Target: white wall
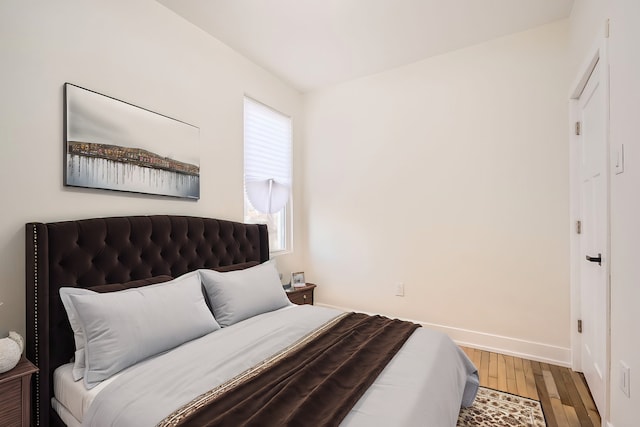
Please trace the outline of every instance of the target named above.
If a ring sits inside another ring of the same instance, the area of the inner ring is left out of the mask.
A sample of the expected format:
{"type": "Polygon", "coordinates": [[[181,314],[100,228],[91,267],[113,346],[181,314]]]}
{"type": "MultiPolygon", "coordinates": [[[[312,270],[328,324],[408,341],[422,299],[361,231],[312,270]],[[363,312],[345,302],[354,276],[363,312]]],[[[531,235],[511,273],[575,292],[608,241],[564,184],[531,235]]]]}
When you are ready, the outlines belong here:
{"type": "Polygon", "coordinates": [[[605,22],[608,15],[609,1],[603,0],[575,0],[571,13],[570,20],[570,49],[569,56],[570,60],[569,64],[572,78],[578,73],[578,68],[583,66],[582,62],[584,62],[596,44],[604,37],[605,30],[605,22]]]}
{"type": "Polygon", "coordinates": [[[383,313],[439,325],[457,339],[476,345],[563,363],[569,363],[568,128],[568,21],[562,21],[305,95],[304,202],[308,248],[305,254],[308,279],[319,284],[317,295],[320,303],[383,313]],[[395,282],[405,282],[406,297],[394,297],[395,282]]]}
{"type": "MultiPolygon", "coordinates": [[[[3,0],[0,4],[0,138],[2,145],[0,159],[0,198],[3,202],[0,226],[0,299],[0,335],[11,329],[24,333],[25,326],[24,224],[29,221],[51,221],[99,216],[142,214],[181,214],[243,220],[242,96],[246,93],[293,117],[295,153],[299,159],[302,99],[299,93],[154,1],[105,0],[88,2],[80,0],[39,1],[3,0]],[[168,198],[63,187],[63,85],[70,82],[198,126],[200,132],[201,199],[197,202],[168,198]]],[[[298,252],[278,259],[284,271],[300,269],[302,258],[298,252]]],[[[296,200],[300,200],[301,192],[295,187],[296,200]]],[[[295,223],[302,223],[298,212],[295,223]]]]}
{"type": "Polygon", "coordinates": [[[616,0],[612,2],[610,39],[611,137],[612,150],[624,143],[625,169],[623,174],[612,176],[611,189],[611,259],[611,361],[612,365],[611,412],[611,423],[617,427],[630,427],[638,424],[638,409],[640,405],[640,311],[637,306],[640,301],[640,270],[638,266],[638,243],[640,239],[640,227],[638,223],[640,216],[640,147],[638,143],[638,124],[640,108],[640,52],[638,48],[640,37],[640,3],[636,0],[616,0]],[[623,394],[619,387],[619,361],[624,361],[631,369],[631,399],[623,394]]]}

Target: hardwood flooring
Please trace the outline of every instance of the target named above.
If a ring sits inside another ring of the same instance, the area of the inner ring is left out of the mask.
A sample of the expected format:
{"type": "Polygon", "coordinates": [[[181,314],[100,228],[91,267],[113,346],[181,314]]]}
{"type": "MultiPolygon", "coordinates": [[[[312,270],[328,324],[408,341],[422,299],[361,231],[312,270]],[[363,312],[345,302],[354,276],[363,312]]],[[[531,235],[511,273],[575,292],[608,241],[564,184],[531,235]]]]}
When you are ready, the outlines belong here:
{"type": "Polygon", "coordinates": [[[595,405],[582,375],[567,368],[470,348],[462,347],[467,356],[473,361],[479,371],[480,385],[486,387],[533,399],[540,401],[549,427],[600,427],[601,421],[595,405]]]}

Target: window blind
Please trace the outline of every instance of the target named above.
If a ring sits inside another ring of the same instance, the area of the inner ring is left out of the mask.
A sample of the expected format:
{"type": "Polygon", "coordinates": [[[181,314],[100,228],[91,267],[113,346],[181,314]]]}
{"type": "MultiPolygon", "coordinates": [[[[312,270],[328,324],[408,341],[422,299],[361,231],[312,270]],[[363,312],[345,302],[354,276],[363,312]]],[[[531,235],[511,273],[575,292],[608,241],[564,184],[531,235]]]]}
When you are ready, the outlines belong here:
{"type": "Polygon", "coordinates": [[[258,211],[264,213],[275,213],[281,210],[287,203],[290,196],[292,181],[291,175],[292,149],[292,127],[290,118],[255,100],[245,97],[244,102],[244,170],[245,190],[250,203],[258,211]]]}

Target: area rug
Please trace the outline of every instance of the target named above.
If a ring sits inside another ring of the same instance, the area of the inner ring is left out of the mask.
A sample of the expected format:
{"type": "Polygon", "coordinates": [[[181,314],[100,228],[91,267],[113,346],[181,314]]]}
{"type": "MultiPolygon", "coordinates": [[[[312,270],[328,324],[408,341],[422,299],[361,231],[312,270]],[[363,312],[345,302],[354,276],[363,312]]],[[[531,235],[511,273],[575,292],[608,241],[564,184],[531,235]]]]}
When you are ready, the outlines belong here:
{"type": "Polygon", "coordinates": [[[476,398],[472,406],[461,410],[457,424],[458,427],[547,427],[540,403],[534,400],[506,393],[483,387],[480,387],[476,398]]]}

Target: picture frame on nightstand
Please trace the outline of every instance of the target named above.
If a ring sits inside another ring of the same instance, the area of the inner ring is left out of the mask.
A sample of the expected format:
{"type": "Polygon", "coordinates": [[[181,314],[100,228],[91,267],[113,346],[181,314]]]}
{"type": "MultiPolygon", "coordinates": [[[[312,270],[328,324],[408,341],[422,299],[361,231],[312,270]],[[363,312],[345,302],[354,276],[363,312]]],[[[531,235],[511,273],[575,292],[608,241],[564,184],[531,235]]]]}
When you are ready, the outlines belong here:
{"type": "Polygon", "coordinates": [[[304,274],[304,272],[293,272],[291,275],[291,286],[295,288],[300,288],[305,286],[306,284],[304,274]]]}

